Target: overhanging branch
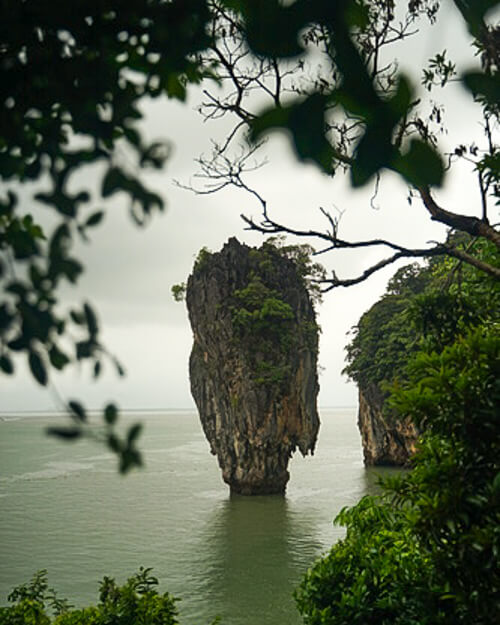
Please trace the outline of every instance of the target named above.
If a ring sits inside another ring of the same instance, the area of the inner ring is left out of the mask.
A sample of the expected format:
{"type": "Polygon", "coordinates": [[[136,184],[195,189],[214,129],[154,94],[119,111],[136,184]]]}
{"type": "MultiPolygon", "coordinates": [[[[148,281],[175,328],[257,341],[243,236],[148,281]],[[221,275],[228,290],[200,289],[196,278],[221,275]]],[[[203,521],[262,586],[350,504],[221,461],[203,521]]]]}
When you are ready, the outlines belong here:
{"type": "MultiPolygon", "coordinates": [[[[329,230],[324,231],[295,229],[275,221],[268,214],[266,202],[257,192],[242,185],[258,199],[262,207],[262,220],[258,222],[245,215],[241,215],[249,230],[257,231],[263,234],[285,234],[297,237],[306,237],[320,240],[329,244],[317,254],[339,249],[358,249],[380,247],[387,247],[395,252],[391,255],[373,264],[356,277],[343,279],[338,277],[334,271],[332,277],[320,281],[323,291],[326,292],[340,286],[346,287],[360,283],[378,271],[404,258],[428,258],[433,256],[448,255],[467,263],[486,273],[496,279],[500,281],[500,268],[490,264],[476,257],[465,251],[447,244],[438,244],[428,248],[408,248],[384,239],[373,239],[357,241],[348,241],[338,237],[338,220],[334,219],[331,214],[323,209],[320,209],[329,223],[329,230]]],[[[488,225],[489,229],[498,234],[492,227],[488,225]]]]}
{"type": "Polygon", "coordinates": [[[428,187],[419,187],[418,191],[427,210],[430,214],[432,219],[448,226],[456,230],[466,232],[472,236],[480,236],[494,243],[500,250],[500,233],[495,228],[490,225],[486,218],[480,219],[476,217],[454,213],[439,206],[432,197],[428,187]]]}
{"type": "Polygon", "coordinates": [[[387,258],[382,260],[366,269],[358,276],[354,278],[344,279],[339,279],[334,272],[331,278],[320,281],[324,286],[322,289],[323,292],[327,292],[339,286],[346,287],[354,285],[362,282],[378,271],[402,258],[413,258],[443,255],[447,253],[443,246],[440,245],[433,248],[417,249],[410,249],[398,252],[387,258]]]}

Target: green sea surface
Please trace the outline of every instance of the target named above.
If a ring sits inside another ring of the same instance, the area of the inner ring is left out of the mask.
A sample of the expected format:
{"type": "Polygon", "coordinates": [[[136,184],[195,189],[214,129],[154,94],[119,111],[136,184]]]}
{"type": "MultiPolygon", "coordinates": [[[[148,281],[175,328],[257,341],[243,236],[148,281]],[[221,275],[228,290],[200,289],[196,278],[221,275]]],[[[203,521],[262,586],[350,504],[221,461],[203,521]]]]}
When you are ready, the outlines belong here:
{"type": "Polygon", "coordinates": [[[12,586],[27,581],[36,570],[48,569],[50,585],[77,607],[97,602],[98,581],[106,574],[122,582],[141,566],[154,567],[154,573],[160,580],[160,588],[182,598],[179,604],[181,624],[203,625],[219,614],[223,625],[293,625],[301,622],[291,594],[309,565],[343,535],[343,528],[333,527],[332,520],[342,507],[353,504],[375,487],[377,471],[364,469],[355,408],[322,410],[319,438],[315,455],[304,458],[297,453],[290,463],[291,476],[286,496],[250,497],[230,496],[194,411],[170,411],[160,414],[122,416],[125,425],[142,420],[145,429],[140,443],[145,459],[145,468],[124,477],[117,474],[116,459],[92,441],[65,443],[48,438],[44,432],[47,425],[61,423],[62,417],[4,418],[0,423],[0,604],[4,605],[12,586]]]}

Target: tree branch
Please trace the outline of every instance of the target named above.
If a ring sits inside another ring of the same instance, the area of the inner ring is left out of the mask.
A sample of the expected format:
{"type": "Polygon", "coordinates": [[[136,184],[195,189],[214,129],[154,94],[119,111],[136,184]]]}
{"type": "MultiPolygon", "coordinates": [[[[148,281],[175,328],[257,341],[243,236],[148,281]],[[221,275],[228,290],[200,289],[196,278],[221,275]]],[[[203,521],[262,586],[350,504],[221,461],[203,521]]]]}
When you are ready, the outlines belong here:
{"type": "Polygon", "coordinates": [[[444,252],[449,255],[461,260],[471,265],[493,277],[500,281],[500,267],[496,267],[479,259],[464,251],[456,248],[450,247],[446,247],[444,252]]]}
{"type": "Polygon", "coordinates": [[[321,283],[329,285],[321,290],[327,292],[339,286],[346,287],[354,285],[362,282],[378,271],[402,258],[411,258],[435,256],[447,254],[445,246],[437,245],[436,247],[423,249],[409,249],[398,252],[389,257],[378,262],[366,269],[358,276],[354,278],[344,279],[339,279],[333,271],[333,278],[322,280],[321,283]]]}
{"type": "MultiPolygon", "coordinates": [[[[392,255],[372,265],[355,278],[339,279],[334,271],[332,277],[319,282],[324,286],[323,290],[326,292],[340,286],[346,287],[362,282],[378,271],[402,258],[425,258],[441,255],[448,255],[467,263],[486,273],[496,279],[500,281],[500,268],[485,262],[467,252],[446,244],[438,244],[430,248],[407,248],[390,241],[382,239],[375,239],[356,241],[343,240],[338,237],[338,220],[334,219],[331,214],[321,208],[322,212],[329,222],[331,230],[324,231],[295,229],[277,222],[269,217],[265,200],[254,190],[242,183],[241,187],[256,197],[262,206],[263,218],[260,223],[255,222],[252,218],[241,215],[249,230],[257,231],[263,234],[286,234],[298,237],[305,237],[319,239],[329,244],[326,248],[317,253],[323,253],[337,249],[355,249],[385,246],[395,251],[392,255]]],[[[458,219],[465,216],[453,215],[458,219]]],[[[485,225],[482,221],[476,220],[481,224],[485,225]]],[[[493,228],[487,224],[489,228],[495,232],[493,228]]]]}
{"type": "Polygon", "coordinates": [[[462,215],[448,211],[442,208],[432,198],[429,187],[419,187],[418,191],[426,208],[431,216],[432,220],[445,224],[456,230],[464,231],[473,236],[480,236],[494,243],[500,250],[500,233],[485,220],[476,218],[472,216],[462,215]]]}
{"type": "MultiPolygon", "coordinates": [[[[263,234],[276,234],[281,233],[299,237],[304,237],[320,239],[329,243],[328,247],[322,251],[322,253],[336,249],[352,249],[383,246],[389,247],[399,253],[411,256],[415,250],[401,246],[391,241],[383,239],[373,239],[357,241],[348,241],[338,237],[338,221],[333,218],[330,213],[322,208],[320,210],[330,223],[331,231],[305,230],[295,229],[275,221],[269,217],[265,200],[254,190],[244,184],[240,187],[257,197],[263,208],[263,220],[259,223],[255,222],[253,219],[242,214],[241,217],[247,225],[247,230],[257,231],[263,234]]],[[[418,252],[417,256],[423,255],[418,252]]],[[[425,251],[423,250],[416,250],[419,252],[425,251]]]]}

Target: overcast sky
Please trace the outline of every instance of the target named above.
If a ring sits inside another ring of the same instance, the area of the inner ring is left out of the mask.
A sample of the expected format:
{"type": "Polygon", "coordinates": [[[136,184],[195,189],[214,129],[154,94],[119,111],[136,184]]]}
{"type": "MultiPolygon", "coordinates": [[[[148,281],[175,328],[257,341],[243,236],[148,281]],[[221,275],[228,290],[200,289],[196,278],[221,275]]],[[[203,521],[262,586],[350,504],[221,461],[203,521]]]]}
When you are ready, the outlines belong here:
{"type": "MultiPolygon", "coordinates": [[[[186,280],[198,250],[204,246],[217,252],[231,235],[250,245],[261,245],[262,236],[245,231],[240,213],[259,217],[259,206],[252,197],[242,191],[228,190],[212,196],[198,196],[173,186],[173,178],[187,183],[197,169],[193,159],[210,148],[210,137],[223,134],[224,130],[204,123],[194,109],[201,96],[193,89],[186,104],[158,101],[146,105],[145,133],[152,139],[168,137],[174,147],[165,172],[147,176],[147,180],[167,200],[166,214],[156,216],[146,229],[138,229],[131,221],[121,197],[109,204],[104,225],[96,230],[91,244],[80,248],[87,270],[78,286],[64,294],[68,302],[92,301],[99,313],[104,344],[124,363],[128,376],[119,380],[110,366],[96,383],[86,367],[76,368],[54,378],[58,391],[67,398],[80,397],[88,407],[98,408],[112,398],[123,408],[190,408],[194,406],[189,390],[188,361],[192,340],[185,304],[174,303],[170,291],[172,285],[186,280]]],[[[318,207],[342,211],[341,234],[344,238],[388,238],[404,245],[419,247],[432,240],[443,240],[445,228],[432,222],[418,201],[408,205],[406,187],[391,173],[384,174],[374,210],[370,205],[371,188],[353,192],[342,175],[332,180],[310,166],[296,163],[285,136],[274,134],[267,148],[270,164],[253,174],[252,183],[267,202],[271,216],[294,226],[323,229],[326,225],[318,207]]],[[[321,328],[319,405],[324,406],[354,405],[357,400],[356,388],[341,375],[348,331],[378,298],[397,267],[392,267],[349,289],[338,289],[326,295],[318,311],[321,328]]],[[[15,378],[0,377],[2,411],[51,410],[56,406],[51,390],[40,389],[31,379],[23,362],[19,362],[15,378]]],[[[447,47],[469,56],[463,26],[447,8],[438,40],[431,33],[410,47],[402,58],[407,71],[422,65],[429,57],[447,47]]],[[[469,96],[453,86],[447,99],[447,120],[451,129],[446,141],[450,149],[481,131],[469,108],[469,96]]],[[[452,175],[436,197],[445,208],[478,215],[479,199],[474,177],[467,176],[463,168],[452,175]]],[[[354,276],[379,257],[371,252],[323,255],[320,259],[328,270],[334,269],[340,277],[354,276]]],[[[95,172],[84,173],[82,185],[95,186],[95,172]]]]}

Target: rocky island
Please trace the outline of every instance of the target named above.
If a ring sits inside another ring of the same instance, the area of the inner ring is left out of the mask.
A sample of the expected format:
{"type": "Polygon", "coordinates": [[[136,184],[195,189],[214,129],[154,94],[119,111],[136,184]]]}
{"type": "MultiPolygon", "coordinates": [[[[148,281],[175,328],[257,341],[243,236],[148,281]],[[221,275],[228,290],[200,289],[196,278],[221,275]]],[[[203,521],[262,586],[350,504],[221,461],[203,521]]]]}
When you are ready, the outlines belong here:
{"type": "Polygon", "coordinates": [[[397,419],[392,418],[384,409],[384,402],[386,396],[377,385],[371,384],[366,387],[359,387],[358,427],[361,436],[364,460],[366,466],[403,466],[408,464],[416,449],[419,433],[415,425],[409,418],[397,419]]]}
{"type": "Polygon", "coordinates": [[[218,253],[201,250],[187,284],[186,299],[193,336],[193,345],[189,364],[191,389],[211,451],[217,457],[223,478],[233,493],[248,495],[283,494],[289,479],[288,462],[297,447],[303,455],[314,452],[319,425],[316,401],[319,388],[317,376],[318,328],[304,269],[303,257],[286,253],[287,249],[266,242],[258,249],[242,244],[235,238],[231,238],[218,253]]]}
{"type": "Polygon", "coordinates": [[[416,297],[421,294],[429,279],[427,270],[416,264],[401,267],[390,280],[385,294],[362,315],[358,323],[353,329],[353,337],[347,348],[347,365],[344,371],[357,385],[359,398],[358,425],[361,437],[365,466],[403,466],[408,464],[416,450],[420,433],[412,420],[395,413],[388,403],[390,385],[397,380],[404,381],[407,363],[418,347],[420,339],[419,330],[409,316],[409,311],[416,297]]]}

